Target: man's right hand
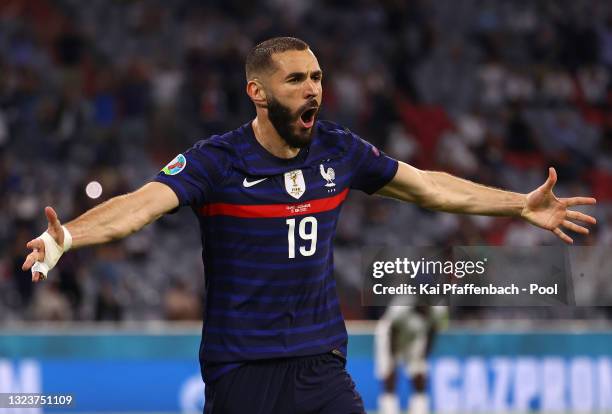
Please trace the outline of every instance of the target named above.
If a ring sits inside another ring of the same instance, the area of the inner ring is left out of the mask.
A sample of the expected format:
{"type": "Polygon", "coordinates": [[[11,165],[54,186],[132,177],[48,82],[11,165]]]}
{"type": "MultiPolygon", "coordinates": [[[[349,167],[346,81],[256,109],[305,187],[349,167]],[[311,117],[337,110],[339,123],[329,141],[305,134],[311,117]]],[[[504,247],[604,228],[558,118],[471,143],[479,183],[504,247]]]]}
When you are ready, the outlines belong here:
{"type": "MultiPolygon", "coordinates": [[[[45,258],[45,245],[42,239],[36,238],[27,243],[26,247],[32,251],[26,258],[22,266],[22,270],[29,271],[36,262],[43,262],[45,258]]],[[[45,207],[45,212],[48,222],[47,234],[48,232],[52,237],[59,246],[64,246],[64,233],[60,222],[56,213],[52,207],[45,207]]],[[[32,281],[36,283],[45,279],[46,278],[41,272],[32,272],[32,281]]]]}
{"type": "Polygon", "coordinates": [[[32,251],[26,258],[22,266],[23,271],[27,271],[33,268],[32,277],[32,282],[38,282],[45,279],[45,275],[41,273],[53,268],[63,253],[69,249],[104,243],[123,238],[139,230],[146,225],[179,206],[179,200],[176,194],[168,185],[158,182],[150,182],[134,192],[115,197],[91,209],[73,220],[69,224],[70,230],[62,226],[54,209],[50,207],[45,207],[45,212],[48,222],[48,227],[46,233],[30,241],[25,245],[32,251]]]}

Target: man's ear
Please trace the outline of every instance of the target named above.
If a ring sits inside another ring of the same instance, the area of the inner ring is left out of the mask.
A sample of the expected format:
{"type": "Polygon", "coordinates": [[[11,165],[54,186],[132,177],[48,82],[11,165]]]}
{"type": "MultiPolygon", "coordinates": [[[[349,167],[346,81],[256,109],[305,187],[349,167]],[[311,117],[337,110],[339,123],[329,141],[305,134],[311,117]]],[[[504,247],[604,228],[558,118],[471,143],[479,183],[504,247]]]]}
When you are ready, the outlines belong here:
{"type": "Polygon", "coordinates": [[[263,85],[257,78],[248,81],[246,87],[246,91],[248,95],[256,106],[265,108],[267,105],[266,94],[263,85]]]}

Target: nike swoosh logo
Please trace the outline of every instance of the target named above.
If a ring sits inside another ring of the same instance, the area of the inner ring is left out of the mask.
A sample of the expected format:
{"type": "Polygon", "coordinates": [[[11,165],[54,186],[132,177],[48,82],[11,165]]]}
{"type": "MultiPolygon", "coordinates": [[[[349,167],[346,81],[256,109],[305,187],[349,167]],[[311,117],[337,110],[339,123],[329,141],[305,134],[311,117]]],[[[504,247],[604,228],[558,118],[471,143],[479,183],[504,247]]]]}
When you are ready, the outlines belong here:
{"type": "Polygon", "coordinates": [[[244,187],[247,188],[251,187],[264,181],[268,178],[267,177],[265,178],[249,182],[246,178],[244,179],[243,184],[244,187]]]}

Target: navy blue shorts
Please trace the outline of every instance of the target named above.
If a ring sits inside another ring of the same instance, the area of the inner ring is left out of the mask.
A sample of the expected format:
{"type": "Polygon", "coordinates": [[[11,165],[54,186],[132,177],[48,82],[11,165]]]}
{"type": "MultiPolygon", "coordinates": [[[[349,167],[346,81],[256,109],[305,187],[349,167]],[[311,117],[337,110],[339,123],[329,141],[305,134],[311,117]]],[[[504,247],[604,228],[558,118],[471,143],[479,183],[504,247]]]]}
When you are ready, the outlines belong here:
{"type": "Polygon", "coordinates": [[[365,414],[362,399],[355,389],[355,385],[345,368],[345,360],[330,353],[320,355],[249,362],[225,374],[216,381],[206,385],[204,414],[365,414]]]}

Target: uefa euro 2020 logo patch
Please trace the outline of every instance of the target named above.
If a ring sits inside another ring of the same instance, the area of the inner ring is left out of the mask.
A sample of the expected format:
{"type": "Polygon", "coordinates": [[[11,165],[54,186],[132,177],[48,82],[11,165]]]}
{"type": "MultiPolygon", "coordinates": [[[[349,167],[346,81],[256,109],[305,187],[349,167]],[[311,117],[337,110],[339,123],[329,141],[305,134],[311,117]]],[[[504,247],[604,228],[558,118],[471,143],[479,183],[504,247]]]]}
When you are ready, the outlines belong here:
{"type": "Polygon", "coordinates": [[[181,172],[185,167],[187,162],[185,156],[182,154],[178,154],[175,158],[166,165],[162,170],[166,175],[175,175],[181,172]]]}

